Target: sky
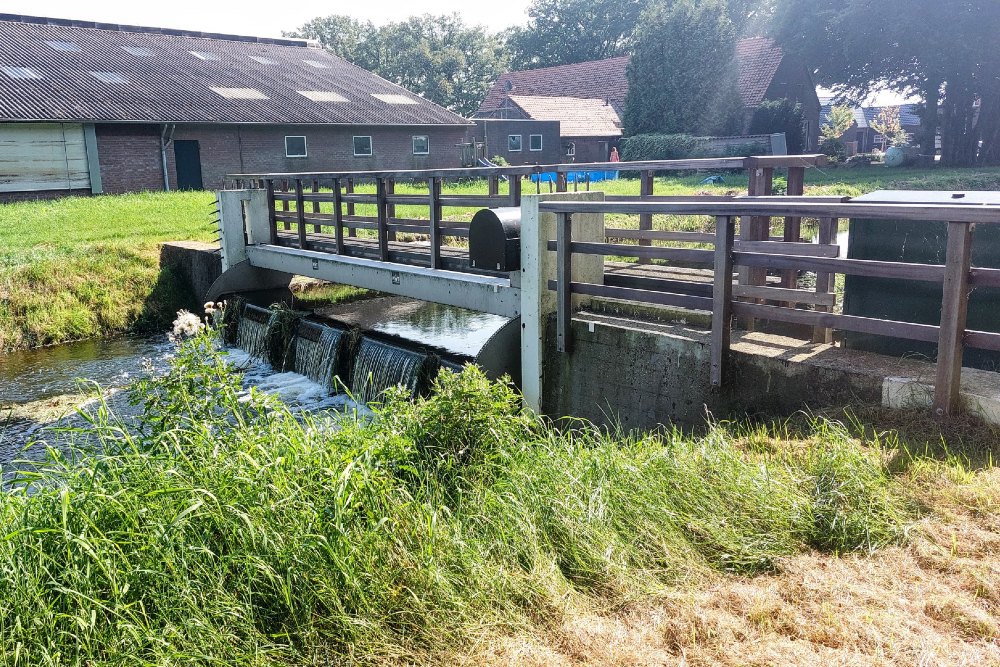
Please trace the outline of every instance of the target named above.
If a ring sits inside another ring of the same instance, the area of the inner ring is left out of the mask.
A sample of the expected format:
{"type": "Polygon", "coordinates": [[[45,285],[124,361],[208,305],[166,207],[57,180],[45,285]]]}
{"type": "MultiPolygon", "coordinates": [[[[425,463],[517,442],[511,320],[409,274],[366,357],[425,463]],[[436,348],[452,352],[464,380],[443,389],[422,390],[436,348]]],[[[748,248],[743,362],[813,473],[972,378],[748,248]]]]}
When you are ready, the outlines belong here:
{"type": "Polygon", "coordinates": [[[484,25],[495,31],[527,21],[526,10],[531,0],[478,1],[460,0],[419,0],[412,2],[388,0],[305,2],[266,4],[232,0],[189,0],[110,2],[96,0],[83,4],[76,0],[4,0],[0,5],[1,13],[29,15],[232,34],[272,37],[280,37],[282,32],[293,30],[312,18],[334,14],[344,14],[379,24],[421,13],[439,14],[457,12],[467,24],[484,25]]]}

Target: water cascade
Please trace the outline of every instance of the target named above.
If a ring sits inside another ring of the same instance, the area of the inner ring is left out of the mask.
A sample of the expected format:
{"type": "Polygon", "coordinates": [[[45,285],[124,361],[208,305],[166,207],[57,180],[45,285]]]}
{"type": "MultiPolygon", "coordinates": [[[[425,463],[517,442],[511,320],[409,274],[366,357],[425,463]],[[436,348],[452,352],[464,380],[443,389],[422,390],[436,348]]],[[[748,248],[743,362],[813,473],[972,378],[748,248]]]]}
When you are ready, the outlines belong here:
{"type": "Polygon", "coordinates": [[[415,395],[421,387],[421,382],[428,374],[429,356],[408,350],[363,336],[353,366],[350,387],[352,393],[357,400],[366,402],[377,399],[388,388],[401,385],[415,395]]]}
{"type": "Polygon", "coordinates": [[[255,358],[263,360],[267,358],[267,345],[268,331],[277,319],[277,312],[248,306],[244,308],[238,320],[235,341],[235,345],[255,358]]]}
{"type": "Polygon", "coordinates": [[[341,329],[309,323],[300,322],[294,342],[294,371],[327,388],[333,388],[334,380],[340,369],[342,344],[345,332],[341,329]]]}

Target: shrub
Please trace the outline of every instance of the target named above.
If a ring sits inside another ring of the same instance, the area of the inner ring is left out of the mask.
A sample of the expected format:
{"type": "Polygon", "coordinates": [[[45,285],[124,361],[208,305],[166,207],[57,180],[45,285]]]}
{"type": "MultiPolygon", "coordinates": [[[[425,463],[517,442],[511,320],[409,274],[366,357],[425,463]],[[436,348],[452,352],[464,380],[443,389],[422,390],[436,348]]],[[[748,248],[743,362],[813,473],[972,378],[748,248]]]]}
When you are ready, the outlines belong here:
{"type": "Polygon", "coordinates": [[[697,155],[704,146],[704,140],[695,136],[684,134],[643,134],[624,138],[621,143],[621,156],[623,161],[638,161],[684,159],[691,158],[697,155]]]}
{"type": "Polygon", "coordinates": [[[820,144],[819,151],[837,161],[843,161],[846,157],[846,147],[841,139],[826,139],[820,144]]]}
{"type": "Polygon", "coordinates": [[[748,131],[751,134],[767,134],[783,132],[786,138],[787,149],[789,154],[800,154],[805,144],[804,137],[804,117],[801,105],[785,98],[780,100],[766,100],[754,111],[748,131]]]}

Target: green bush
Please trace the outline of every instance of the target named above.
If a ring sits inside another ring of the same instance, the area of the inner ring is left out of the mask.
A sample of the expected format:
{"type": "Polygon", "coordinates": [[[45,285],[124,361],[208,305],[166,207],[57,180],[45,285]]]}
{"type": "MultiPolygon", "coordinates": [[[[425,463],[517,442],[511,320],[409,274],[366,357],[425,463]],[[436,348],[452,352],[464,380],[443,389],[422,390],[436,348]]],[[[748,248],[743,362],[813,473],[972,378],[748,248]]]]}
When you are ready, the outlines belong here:
{"type": "Polygon", "coordinates": [[[762,134],[785,133],[788,154],[801,154],[805,144],[803,127],[805,119],[801,105],[786,98],[779,100],[764,100],[754,112],[748,130],[748,134],[762,134]]]}
{"type": "Polygon", "coordinates": [[[847,152],[846,147],[842,140],[838,139],[825,139],[820,144],[819,149],[821,153],[828,156],[837,161],[845,161],[847,152]]]}
{"type": "Polygon", "coordinates": [[[623,161],[638,161],[684,159],[692,158],[699,154],[705,145],[704,139],[686,134],[643,134],[624,138],[621,143],[621,157],[623,161]]]}

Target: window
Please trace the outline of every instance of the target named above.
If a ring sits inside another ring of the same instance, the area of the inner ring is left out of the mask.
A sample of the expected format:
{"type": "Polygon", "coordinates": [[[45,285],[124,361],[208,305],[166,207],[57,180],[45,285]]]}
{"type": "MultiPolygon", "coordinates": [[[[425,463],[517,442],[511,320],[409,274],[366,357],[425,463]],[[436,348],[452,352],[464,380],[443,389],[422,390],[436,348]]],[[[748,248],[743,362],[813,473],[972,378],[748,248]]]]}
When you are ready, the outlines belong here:
{"type": "Polygon", "coordinates": [[[123,50],[135,56],[140,57],[149,57],[153,56],[153,52],[151,49],[143,47],[123,46],[123,50]]]}
{"type": "Polygon", "coordinates": [[[323,62],[314,60],[303,60],[304,63],[318,69],[328,69],[329,65],[323,62]]]}
{"type": "Polygon", "coordinates": [[[17,67],[5,66],[0,68],[6,76],[12,79],[42,79],[43,77],[36,71],[31,68],[25,67],[17,67]]]}
{"type": "Polygon", "coordinates": [[[303,158],[307,157],[307,144],[305,136],[285,136],[285,156],[288,158],[303,158]]]}
{"type": "Polygon", "coordinates": [[[575,142],[568,142],[565,146],[565,154],[567,157],[571,157],[575,156],[575,142]]]}
{"type": "Polygon", "coordinates": [[[353,136],[353,152],[354,156],[370,156],[373,154],[372,145],[372,140],[371,136],[353,136]]]}
{"type": "Polygon", "coordinates": [[[250,56],[251,59],[263,65],[273,65],[277,64],[277,61],[266,57],[256,56],[250,56]]]}
{"type": "Polygon", "coordinates": [[[415,105],[419,102],[401,94],[372,94],[372,96],[387,104],[398,105],[415,105]]]}
{"type": "Polygon", "coordinates": [[[529,151],[541,151],[543,147],[543,142],[541,134],[530,134],[529,137],[529,151]]]}
{"type": "Polygon", "coordinates": [[[128,83],[126,79],[117,73],[111,72],[106,72],[90,71],[89,74],[96,79],[105,83],[120,84],[128,83]]]}
{"type": "Polygon", "coordinates": [[[45,43],[53,49],[57,51],[68,52],[80,52],[81,50],[79,46],[73,42],[61,41],[46,41],[45,43]]]}
{"type": "Polygon", "coordinates": [[[217,61],[221,59],[218,54],[210,52],[190,51],[192,55],[202,60],[209,61],[217,61]]]}
{"type": "Polygon", "coordinates": [[[347,98],[335,92],[329,91],[307,91],[296,91],[311,101],[318,102],[324,102],[341,103],[348,102],[347,98]]]}
{"type": "Polygon", "coordinates": [[[235,88],[211,87],[214,92],[227,99],[262,100],[266,100],[270,98],[256,89],[248,88],[235,88]]]}
{"type": "Polygon", "coordinates": [[[429,136],[412,136],[412,151],[414,155],[425,155],[429,154],[429,136]]]}
{"type": "Polygon", "coordinates": [[[522,149],[522,135],[508,135],[508,152],[520,152],[522,149]]]}

